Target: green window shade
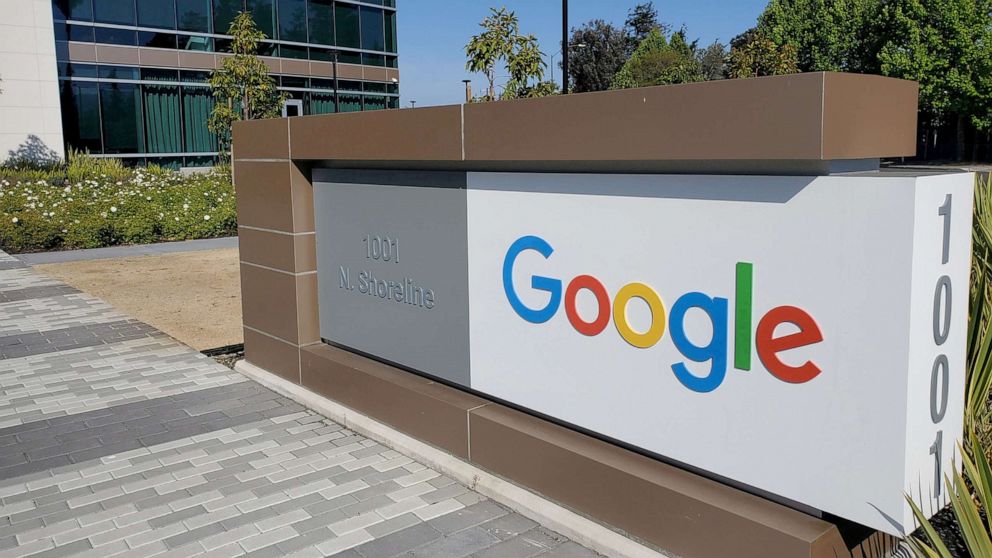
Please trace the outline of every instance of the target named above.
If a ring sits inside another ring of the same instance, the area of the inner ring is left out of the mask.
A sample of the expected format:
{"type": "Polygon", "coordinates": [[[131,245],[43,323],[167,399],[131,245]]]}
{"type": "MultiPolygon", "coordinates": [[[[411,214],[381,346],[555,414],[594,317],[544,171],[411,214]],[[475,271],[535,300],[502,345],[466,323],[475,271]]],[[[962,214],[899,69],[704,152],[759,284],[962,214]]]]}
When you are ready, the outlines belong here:
{"type": "Polygon", "coordinates": [[[175,0],[142,1],[136,2],[137,10],[138,26],[172,29],[176,29],[176,11],[175,0]]]}
{"type": "Polygon", "coordinates": [[[176,0],[176,10],[178,22],[178,28],[182,30],[188,31],[208,33],[212,31],[212,22],[210,0],[176,0]]]}
{"type": "Polygon", "coordinates": [[[147,153],[178,153],[182,151],[181,132],[180,103],[179,86],[151,85],[143,85],[143,93],[146,137],[147,136],[147,153]]]}
{"type": "Polygon", "coordinates": [[[95,0],[94,7],[94,19],[98,22],[116,24],[135,25],[135,8],[133,0],[95,0]]]}
{"type": "Polygon", "coordinates": [[[102,152],[98,83],[74,82],[64,81],[62,85],[62,116],[65,139],[68,146],[98,154],[102,152]]]}
{"type": "Polygon", "coordinates": [[[353,5],[335,2],[335,17],[336,39],[338,46],[357,48],[361,47],[360,41],[359,12],[358,7],[353,5]]]}
{"type": "Polygon", "coordinates": [[[310,93],[310,114],[327,114],[335,112],[334,97],[333,93],[310,93]]]}
{"type": "Polygon", "coordinates": [[[357,112],[362,110],[361,95],[345,94],[341,94],[339,98],[340,100],[340,108],[341,112],[357,112]]]}
{"type": "Polygon", "coordinates": [[[100,83],[100,97],[102,113],[104,144],[104,152],[109,154],[140,153],[145,151],[143,137],[140,91],[136,85],[119,83],[100,83]]]}
{"type": "Polygon", "coordinates": [[[279,0],[278,4],[279,10],[279,39],[284,41],[307,42],[307,11],[306,0],[279,0]]]}
{"type": "Polygon", "coordinates": [[[264,33],[267,38],[275,38],[275,33],[276,11],[274,0],[248,0],[247,4],[247,8],[260,31],[264,33]]]}
{"type": "Polygon", "coordinates": [[[387,104],[387,98],[379,96],[365,96],[365,106],[364,110],[382,110],[386,108],[387,104]]]}
{"type": "Polygon", "coordinates": [[[371,7],[361,6],[361,34],[362,48],[368,50],[385,51],[383,14],[383,10],[371,7]]]}
{"type": "Polygon", "coordinates": [[[333,5],[332,0],[310,0],[308,4],[309,6],[309,17],[308,21],[309,35],[309,39],[311,43],[330,45],[334,45],[334,26],[333,5]]]}
{"type": "Polygon", "coordinates": [[[210,152],[218,150],[215,136],[207,129],[207,121],[213,108],[214,100],[208,87],[182,87],[182,101],[184,132],[184,152],[210,152]]]}
{"type": "Polygon", "coordinates": [[[389,11],[384,13],[384,25],[385,51],[396,53],[397,51],[397,39],[396,16],[396,12],[389,11]]]}
{"type": "Polygon", "coordinates": [[[234,19],[243,8],[242,0],[213,0],[214,12],[214,33],[219,34],[228,34],[231,25],[234,19]]]}

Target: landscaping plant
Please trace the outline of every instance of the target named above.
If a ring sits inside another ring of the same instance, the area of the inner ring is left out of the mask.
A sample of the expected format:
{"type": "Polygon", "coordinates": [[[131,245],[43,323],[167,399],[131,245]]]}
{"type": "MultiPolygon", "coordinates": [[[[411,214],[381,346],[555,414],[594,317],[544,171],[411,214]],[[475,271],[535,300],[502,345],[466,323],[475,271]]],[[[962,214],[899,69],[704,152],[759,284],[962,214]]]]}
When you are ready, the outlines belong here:
{"type": "MultiPolygon", "coordinates": [[[[992,176],[978,181],[976,188],[973,233],[972,283],[970,298],[967,355],[965,415],[965,430],[966,446],[960,451],[965,475],[955,471],[951,478],[945,479],[950,500],[950,507],[961,536],[971,555],[977,557],[992,557],[992,534],[987,513],[992,502],[992,472],[989,465],[989,449],[992,445],[992,415],[989,402],[992,385],[992,333],[989,326],[992,319],[992,176]]],[[[927,518],[911,497],[907,497],[921,526],[923,536],[912,536],[907,540],[918,556],[942,558],[954,557],[946,541],[927,518]]]]}
{"type": "Polygon", "coordinates": [[[119,160],[93,157],[80,153],[70,153],[68,162],[51,168],[33,169],[0,167],[0,248],[12,253],[97,247],[228,236],[237,233],[235,196],[229,169],[219,168],[207,172],[187,175],[155,166],[126,168],[119,160]]]}

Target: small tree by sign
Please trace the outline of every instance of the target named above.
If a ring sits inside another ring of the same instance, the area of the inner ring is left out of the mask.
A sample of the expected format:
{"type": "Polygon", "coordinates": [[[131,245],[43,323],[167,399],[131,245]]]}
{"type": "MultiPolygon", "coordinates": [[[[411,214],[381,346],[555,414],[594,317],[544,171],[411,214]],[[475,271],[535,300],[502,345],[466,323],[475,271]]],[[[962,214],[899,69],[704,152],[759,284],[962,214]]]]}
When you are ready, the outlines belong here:
{"type": "Polygon", "coordinates": [[[278,91],[276,81],[269,75],[267,65],[256,55],[258,43],[267,37],[258,29],[249,13],[243,11],[232,22],[229,33],[233,37],[232,44],[233,55],[224,59],[221,67],[213,72],[209,82],[215,99],[215,104],[208,122],[208,129],[217,135],[222,153],[229,154],[231,142],[231,126],[235,121],[280,117],[284,95],[278,91]]]}

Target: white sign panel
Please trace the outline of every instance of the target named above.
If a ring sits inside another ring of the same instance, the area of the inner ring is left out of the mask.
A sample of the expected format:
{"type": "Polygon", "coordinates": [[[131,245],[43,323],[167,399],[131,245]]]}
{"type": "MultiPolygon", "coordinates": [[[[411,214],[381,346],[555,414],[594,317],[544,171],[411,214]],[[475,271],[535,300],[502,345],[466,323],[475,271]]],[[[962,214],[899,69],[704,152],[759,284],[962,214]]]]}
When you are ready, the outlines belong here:
{"type": "Polygon", "coordinates": [[[947,500],[937,480],[950,471],[962,425],[973,175],[965,174],[926,176],[875,175],[818,177],[665,176],[469,173],[467,199],[471,388],[772,494],[897,535],[914,527],[905,493],[933,512],[947,500]]]}

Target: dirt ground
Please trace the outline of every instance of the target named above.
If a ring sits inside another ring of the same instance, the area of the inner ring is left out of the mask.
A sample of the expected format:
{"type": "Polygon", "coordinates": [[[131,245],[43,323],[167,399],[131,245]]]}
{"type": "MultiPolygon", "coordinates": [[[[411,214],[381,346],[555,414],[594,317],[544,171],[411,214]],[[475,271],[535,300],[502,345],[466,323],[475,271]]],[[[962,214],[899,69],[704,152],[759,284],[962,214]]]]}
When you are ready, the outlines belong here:
{"type": "Polygon", "coordinates": [[[55,277],[76,288],[100,298],[121,310],[159,329],[200,351],[243,342],[241,321],[240,280],[237,248],[225,249],[39,265],[35,266],[39,271],[55,277]]]}

